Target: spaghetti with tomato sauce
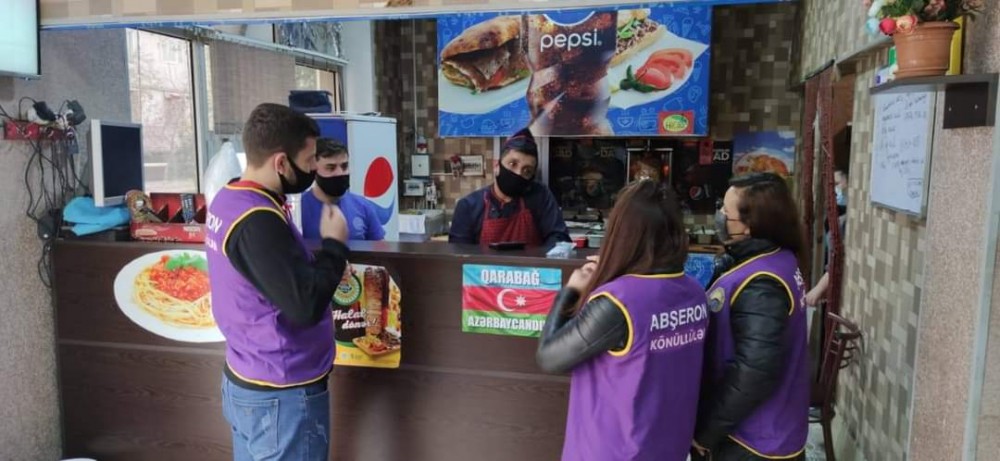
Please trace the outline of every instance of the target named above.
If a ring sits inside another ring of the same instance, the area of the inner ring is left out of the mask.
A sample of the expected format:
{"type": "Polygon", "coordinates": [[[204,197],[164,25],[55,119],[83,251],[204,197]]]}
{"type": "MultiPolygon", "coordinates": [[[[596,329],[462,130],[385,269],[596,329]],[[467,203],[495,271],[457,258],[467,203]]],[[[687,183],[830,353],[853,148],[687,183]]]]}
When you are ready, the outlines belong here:
{"type": "Polygon", "coordinates": [[[202,269],[204,265],[204,258],[186,254],[179,257],[163,256],[159,261],[140,272],[134,283],[134,301],[144,310],[168,325],[192,328],[208,328],[216,326],[211,313],[209,278],[206,271],[202,269]]]}

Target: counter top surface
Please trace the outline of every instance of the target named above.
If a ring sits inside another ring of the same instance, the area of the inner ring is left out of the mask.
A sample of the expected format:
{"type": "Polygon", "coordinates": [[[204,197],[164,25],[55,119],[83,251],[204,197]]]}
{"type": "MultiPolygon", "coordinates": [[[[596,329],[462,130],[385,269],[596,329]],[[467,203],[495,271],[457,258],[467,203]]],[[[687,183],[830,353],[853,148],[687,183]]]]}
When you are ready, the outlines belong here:
{"type": "MultiPolygon", "coordinates": [[[[560,261],[544,257],[550,247],[527,248],[522,250],[498,251],[476,245],[454,244],[439,242],[400,242],[378,241],[349,241],[348,245],[353,253],[370,254],[376,256],[380,254],[408,255],[424,257],[449,259],[454,258],[466,259],[472,257],[487,257],[492,260],[497,259],[547,259],[553,261],[560,261]]],[[[59,244],[98,246],[110,246],[140,248],[155,250],[172,248],[185,249],[200,249],[204,246],[200,244],[186,244],[163,242],[106,242],[82,240],[62,240],[59,244]]],[[[576,252],[568,260],[582,260],[589,256],[598,254],[600,249],[576,249],[576,252]]],[[[700,246],[692,245],[689,250],[694,253],[716,253],[721,249],[713,246],[700,246]]],[[[310,248],[318,248],[319,241],[306,241],[310,248]]]]}

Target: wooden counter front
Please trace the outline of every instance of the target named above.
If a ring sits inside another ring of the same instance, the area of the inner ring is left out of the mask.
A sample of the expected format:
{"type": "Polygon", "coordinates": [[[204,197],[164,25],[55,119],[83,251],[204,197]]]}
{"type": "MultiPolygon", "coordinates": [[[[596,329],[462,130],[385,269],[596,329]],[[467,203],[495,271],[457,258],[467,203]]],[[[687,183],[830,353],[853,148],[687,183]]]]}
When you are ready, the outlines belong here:
{"type": "MultiPolygon", "coordinates": [[[[477,247],[430,243],[351,242],[353,263],[387,266],[401,288],[403,315],[402,367],[393,370],[335,367],[330,384],[332,406],[331,459],[349,461],[462,461],[555,460],[560,456],[568,395],[568,378],[542,374],[534,364],[535,339],[462,333],[461,304],[462,265],[467,263],[562,268],[564,281],[588,251],[578,255],[576,260],[545,259],[543,250],[498,253],[477,247]]],[[[59,373],[63,418],[64,457],[91,457],[103,461],[126,460],[230,460],[230,430],[221,413],[220,388],[224,359],[223,343],[197,344],[172,341],[148,332],[133,323],[117,308],[112,287],[119,269],[139,255],[166,249],[201,249],[197,246],[163,244],[60,241],[55,246],[54,257],[59,373]]]]}

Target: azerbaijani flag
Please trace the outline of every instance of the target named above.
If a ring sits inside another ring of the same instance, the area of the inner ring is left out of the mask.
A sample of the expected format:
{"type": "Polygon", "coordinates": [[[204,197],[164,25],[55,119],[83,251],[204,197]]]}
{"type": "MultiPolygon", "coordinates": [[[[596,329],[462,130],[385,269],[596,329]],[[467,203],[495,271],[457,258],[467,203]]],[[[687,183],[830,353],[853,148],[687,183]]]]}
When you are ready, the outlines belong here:
{"type": "Polygon", "coordinates": [[[532,337],[538,337],[553,302],[562,285],[562,273],[561,269],[502,266],[472,265],[463,265],[463,332],[532,337]]]}

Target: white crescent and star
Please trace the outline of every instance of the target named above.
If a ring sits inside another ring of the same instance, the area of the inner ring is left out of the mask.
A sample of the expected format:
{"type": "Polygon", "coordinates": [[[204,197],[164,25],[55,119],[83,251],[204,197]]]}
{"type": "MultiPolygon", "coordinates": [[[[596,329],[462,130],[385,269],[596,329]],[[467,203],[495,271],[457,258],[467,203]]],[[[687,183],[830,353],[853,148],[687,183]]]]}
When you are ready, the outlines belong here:
{"type": "MultiPolygon", "coordinates": [[[[507,307],[504,303],[504,295],[510,292],[514,292],[515,290],[507,288],[500,291],[497,296],[496,301],[498,308],[506,312],[514,312],[514,309],[507,307]]],[[[527,302],[526,297],[519,295],[515,299],[515,305],[518,307],[522,307],[526,306],[527,302]]]]}

